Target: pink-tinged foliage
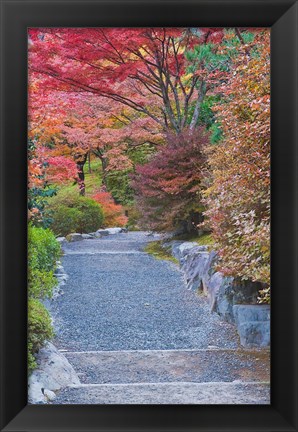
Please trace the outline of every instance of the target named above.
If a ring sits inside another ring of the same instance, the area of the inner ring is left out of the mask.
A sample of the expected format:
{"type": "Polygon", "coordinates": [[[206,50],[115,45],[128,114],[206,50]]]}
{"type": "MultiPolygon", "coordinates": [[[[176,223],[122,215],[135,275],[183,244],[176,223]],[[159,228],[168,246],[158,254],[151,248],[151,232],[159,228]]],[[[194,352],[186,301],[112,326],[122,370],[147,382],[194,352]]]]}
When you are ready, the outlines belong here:
{"type": "Polygon", "coordinates": [[[185,222],[191,225],[194,215],[202,211],[201,200],[201,195],[202,181],[204,174],[206,159],[203,153],[203,148],[209,143],[209,137],[206,131],[201,127],[192,132],[186,131],[178,136],[174,135],[168,135],[166,145],[161,148],[146,165],[136,167],[136,174],[134,175],[132,185],[136,192],[138,207],[142,215],[142,225],[148,228],[159,230],[169,230],[185,222]]]}
{"type": "Polygon", "coordinates": [[[129,219],[125,216],[123,207],[115,202],[113,198],[109,192],[102,190],[93,195],[92,197],[95,201],[101,205],[104,215],[104,225],[107,227],[113,227],[118,226],[122,227],[126,225],[129,219]]]}
{"type": "Polygon", "coordinates": [[[66,157],[62,156],[57,156],[55,157],[49,157],[47,160],[48,164],[47,173],[47,179],[49,183],[61,184],[66,183],[77,178],[77,168],[76,163],[72,160],[66,157]]]}
{"type": "MultiPolygon", "coordinates": [[[[201,28],[196,31],[186,28],[44,28],[40,28],[38,33],[35,29],[29,31],[30,44],[29,57],[30,72],[43,77],[44,86],[50,89],[82,94],[93,94],[117,102],[152,119],[164,129],[172,129],[179,133],[187,124],[190,105],[199,103],[201,96],[198,84],[199,77],[187,70],[191,64],[183,53],[196,45],[203,45],[207,43],[220,44],[224,33],[221,28],[201,28]]],[[[193,113],[197,120],[197,111],[193,113]]]]}
{"type": "Polygon", "coordinates": [[[261,282],[269,285],[270,281],[270,36],[270,32],[266,30],[256,35],[254,46],[258,48],[258,55],[251,56],[252,46],[247,45],[240,47],[238,56],[235,61],[235,65],[226,84],[223,89],[228,98],[216,107],[216,111],[224,133],[224,140],[216,145],[211,146],[208,150],[208,154],[212,177],[211,183],[205,193],[205,203],[208,209],[205,213],[217,244],[220,256],[219,269],[226,274],[261,282]]]}

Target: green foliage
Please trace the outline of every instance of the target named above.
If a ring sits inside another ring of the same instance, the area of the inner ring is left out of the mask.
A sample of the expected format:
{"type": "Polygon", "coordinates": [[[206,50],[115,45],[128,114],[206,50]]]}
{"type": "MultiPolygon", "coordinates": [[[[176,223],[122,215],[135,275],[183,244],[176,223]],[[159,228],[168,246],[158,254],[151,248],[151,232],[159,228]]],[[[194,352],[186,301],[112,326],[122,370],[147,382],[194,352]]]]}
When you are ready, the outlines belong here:
{"type": "Polygon", "coordinates": [[[117,203],[121,203],[123,205],[129,205],[133,203],[134,198],[134,194],[132,189],[130,186],[130,180],[129,175],[131,171],[128,170],[124,171],[113,171],[108,174],[106,180],[107,184],[107,188],[117,203]]]}
{"type": "Polygon", "coordinates": [[[102,208],[99,204],[92,199],[78,195],[77,191],[69,192],[61,191],[49,201],[48,210],[52,215],[52,222],[51,227],[55,234],[64,236],[72,232],[88,233],[96,230],[102,226],[104,219],[102,208]]]}
{"type": "Polygon", "coordinates": [[[195,46],[191,51],[186,51],[185,55],[187,59],[191,64],[187,69],[188,73],[195,73],[200,66],[204,66],[205,70],[211,72],[215,70],[228,71],[229,69],[229,55],[227,54],[217,53],[213,44],[209,43],[208,44],[200,45],[195,46]]]}
{"type": "Polygon", "coordinates": [[[28,230],[28,289],[29,297],[40,298],[50,297],[57,281],[53,273],[55,269],[57,261],[61,253],[61,248],[54,235],[49,229],[45,229],[32,226],[30,223],[28,230]]]}
{"type": "MultiPolygon", "coordinates": [[[[29,181],[28,188],[28,206],[29,214],[32,213],[30,218],[33,225],[38,226],[45,228],[49,227],[51,220],[50,215],[46,216],[44,213],[48,198],[54,196],[56,193],[56,188],[52,186],[48,185],[45,179],[45,172],[48,165],[46,162],[40,164],[40,174],[36,176],[35,182],[29,181]]],[[[32,140],[28,140],[28,160],[31,161],[35,159],[36,155],[35,156],[36,146],[32,140]]]]}
{"type": "MultiPolygon", "coordinates": [[[[90,167],[91,172],[89,172],[89,165],[87,161],[84,167],[85,181],[85,192],[86,196],[91,196],[97,189],[101,187],[102,183],[102,172],[100,160],[98,159],[91,160],[90,167]]],[[[78,194],[78,187],[77,183],[73,182],[69,184],[65,184],[57,186],[57,194],[61,194],[65,195],[72,194],[70,195],[78,194]]]]}
{"type": "Polygon", "coordinates": [[[45,341],[51,339],[53,336],[53,332],[51,324],[51,319],[49,314],[46,308],[42,305],[40,301],[36,299],[30,298],[28,304],[28,372],[30,373],[36,366],[35,354],[43,345],[45,341]]]}
{"type": "Polygon", "coordinates": [[[49,229],[44,229],[40,227],[36,227],[29,223],[28,232],[28,295],[29,299],[28,306],[28,369],[30,373],[36,365],[34,354],[42,347],[45,340],[50,339],[53,335],[51,324],[51,320],[48,312],[45,307],[41,304],[40,299],[49,298],[52,296],[52,289],[57,285],[57,280],[54,274],[56,263],[61,253],[61,248],[54,235],[49,229]]]}
{"type": "Polygon", "coordinates": [[[77,227],[80,216],[80,211],[75,208],[71,208],[64,205],[60,205],[54,213],[53,221],[51,226],[54,232],[60,235],[64,236],[71,232],[75,232],[77,227]]]}
{"type": "Polygon", "coordinates": [[[178,260],[172,256],[170,252],[164,247],[162,245],[162,241],[152,241],[154,242],[149,242],[146,246],[144,250],[148,253],[154,256],[154,258],[162,260],[168,260],[178,264],[178,260]]]}
{"type": "Polygon", "coordinates": [[[50,339],[53,335],[50,316],[45,307],[41,304],[40,299],[51,298],[53,289],[57,283],[57,279],[54,275],[56,264],[61,252],[61,248],[54,235],[49,229],[45,229],[33,226],[30,224],[28,228],[28,294],[29,298],[28,307],[28,368],[30,373],[36,365],[35,356],[36,352],[41,348],[45,340],[50,339]]]}
{"type": "Polygon", "coordinates": [[[223,134],[221,126],[219,121],[217,121],[213,123],[209,129],[209,130],[211,133],[210,140],[211,144],[216,144],[223,138],[223,134]]]}
{"type": "Polygon", "coordinates": [[[32,226],[29,225],[28,234],[28,241],[29,245],[28,254],[29,264],[30,268],[35,267],[41,270],[50,271],[54,269],[56,262],[60,255],[60,245],[55,238],[54,234],[52,233],[50,229],[45,229],[32,226]]]}
{"type": "MultiPolygon", "coordinates": [[[[199,120],[199,123],[205,125],[208,130],[211,127],[214,122],[215,118],[215,116],[212,110],[212,106],[219,100],[219,97],[209,96],[205,96],[205,97],[201,105],[199,120]]],[[[191,110],[192,112],[194,108],[194,103],[191,110]]]]}
{"type": "Polygon", "coordinates": [[[243,32],[241,33],[242,37],[242,38],[246,44],[251,44],[249,43],[253,42],[254,38],[254,34],[251,32],[243,32]]]}
{"type": "Polygon", "coordinates": [[[99,204],[94,201],[93,199],[80,196],[74,203],[74,207],[79,211],[79,218],[77,227],[77,231],[83,233],[94,231],[101,227],[103,223],[104,219],[102,208],[99,204]]]}
{"type": "Polygon", "coordinates": [[[50,298],[52,295],[54,287],[57,285],[57,280],[54,275],[53,271],[42,271],[38,269],[34,268],[29,268],[28,283],[28,293],[30,297],[39,298],[50,298]]]}
{"type": "Polygon", "coordinates": [[[127,212],[128,219],[127,228],[131,231],[137,231],[141,228],[138,225],[141,215],[137,206],[133,205],[129,206],[126,206],[125,209],[127,212]]]}
{"type": "MultiPolygon", "coordinates": [[[[108,190],[112,195],[116,202],[116,203],[120,203],[125,206],[132,206],[134,202],[134,192],[130,185],[131,177],[133,169],[119,171],[115,170],[108,172],[106,178],[106,185],[108,190]]],[[[128,150],[127,154],[134,166],[137,164],[142,165],[146,163],[149,159],[152,154],[156,151],[155,146],[149,143],[145,143],[136,147],[132,146],[128,150]]]]}
{"type": "Polygon", "coordinates": [[[212,246],[214,244],[214,240],[211,233],[206,233],[196,239],[196,241],[198,244],[199,245],[203,245],[212,246]]]}
{"type": "Polygon", "coordinates": [[[184,234],[179,234],[172,237],[172,240],[183,240],[191,242],[197,242],[198,245],[205,245],[210,246],[214,245],[214,240],[211,233],[204,233],[204,234],[200,236],[192,234],[193,233],[182,233],[184,234]]]}

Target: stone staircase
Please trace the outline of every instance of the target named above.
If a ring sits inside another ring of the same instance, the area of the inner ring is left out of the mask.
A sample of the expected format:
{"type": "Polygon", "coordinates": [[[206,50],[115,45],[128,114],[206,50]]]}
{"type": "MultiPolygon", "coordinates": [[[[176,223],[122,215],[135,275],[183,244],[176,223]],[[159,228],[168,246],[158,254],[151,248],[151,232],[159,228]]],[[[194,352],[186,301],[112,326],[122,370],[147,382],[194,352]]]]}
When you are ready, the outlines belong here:
{"type": "Polygon", "coordinates": [[[106,351],[72,352],[61,350],[78,374],[81,384],[64,389],[57,394],[54,404],[270,404],[269,365],[269,350],[260,351],[231,349],[220,349],[212,346],[208,349],[184,350],[144,351],[140,350],[130,351],[106,351]]]}

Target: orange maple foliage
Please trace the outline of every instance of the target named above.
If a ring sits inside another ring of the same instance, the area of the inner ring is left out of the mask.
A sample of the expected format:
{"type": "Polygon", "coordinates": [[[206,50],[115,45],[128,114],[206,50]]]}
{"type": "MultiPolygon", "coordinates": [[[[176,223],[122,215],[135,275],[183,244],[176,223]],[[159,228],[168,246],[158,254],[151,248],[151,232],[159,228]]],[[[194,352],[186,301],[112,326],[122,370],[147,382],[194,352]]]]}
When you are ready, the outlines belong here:
{"type": "Polygon", "coordinates": [[[103,211],[104,215],[104,225],[107,227],[113,227],[118,226],[122,227],[126,225],[129,219],[125,216],[123,207],[120,205],[115,203],[114,199],[110,193],[104,190],[100,190],[91,197],[102,206],[103,211]]]}

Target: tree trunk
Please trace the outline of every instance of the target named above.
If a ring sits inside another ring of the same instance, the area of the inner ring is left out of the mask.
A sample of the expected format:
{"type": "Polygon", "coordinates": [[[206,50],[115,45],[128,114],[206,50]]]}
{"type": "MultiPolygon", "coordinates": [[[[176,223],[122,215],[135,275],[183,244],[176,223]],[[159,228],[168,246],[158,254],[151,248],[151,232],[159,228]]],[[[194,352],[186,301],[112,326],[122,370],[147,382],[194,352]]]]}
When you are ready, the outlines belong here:
{"type": "Polygon", "coordinates": [[[99,149],[93,150],[93,152],[100,160],[102,165],[102,185],[107,186],[107,173],[108,159],[105,157],[104,156],[103,151],[99,149]]]}
{"type": "Polygon", "coordinates": [[[203,101],[206,94],[206,86],[204,82],[202,82],[200,88],[199,94],[196,103],[194,111],[190,125],[190,130],[193,130],[195,127],[198,121],[201,109],[201,106],[203,101]]]}
{"type": "Polygon", "coordinates": [[[107,186],[107,169],[108,161],[106,157],[100,156],[100,158],[102,165],[102,185],[107,186]]]}
{"type": "MultiPolygon", "coordinates": [[[[79,193],[81,196],[85,196],[85,183],[84,166],[86,162],[88,153],[84,154],[86,155],[80,156],[82,155],[79,156],[80,160],[77,160],[76,165],[77,165],[78,175],[78,179],[79,193]]],[[[78,159],[78,158],[79,157],[75,158],[78,159]]]]}
{"type": "Polygon", "coordinates": [[[91,153],[89,150],[88,155],[88,169],[90,175],[91,173],[91,153]]]}

